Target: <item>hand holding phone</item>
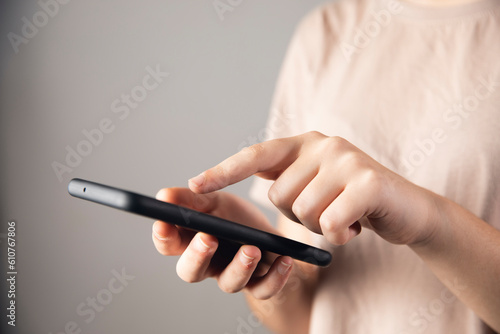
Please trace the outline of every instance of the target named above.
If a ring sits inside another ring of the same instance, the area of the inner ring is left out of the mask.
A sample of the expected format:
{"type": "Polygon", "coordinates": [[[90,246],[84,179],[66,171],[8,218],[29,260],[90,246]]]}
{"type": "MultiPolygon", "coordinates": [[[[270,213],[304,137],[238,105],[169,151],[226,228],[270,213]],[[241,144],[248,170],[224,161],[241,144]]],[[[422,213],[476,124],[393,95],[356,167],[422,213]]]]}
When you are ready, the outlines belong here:
{"type": "Polygon", "coordinates": [[[240,224],[170,203],[159,201],[153,198],[128,191],[81,179],[72,179],[68,186],[69,193],[73,196],[151,218],[160,220],[195,231],[201,231],[227,241],[241,245],[246,244],[257,246],[264,252],[269,252],[289,256],[298,260],[321,266],[327,266],[331,260],[331,254],[323,250],[296,241],[240,224]]]}

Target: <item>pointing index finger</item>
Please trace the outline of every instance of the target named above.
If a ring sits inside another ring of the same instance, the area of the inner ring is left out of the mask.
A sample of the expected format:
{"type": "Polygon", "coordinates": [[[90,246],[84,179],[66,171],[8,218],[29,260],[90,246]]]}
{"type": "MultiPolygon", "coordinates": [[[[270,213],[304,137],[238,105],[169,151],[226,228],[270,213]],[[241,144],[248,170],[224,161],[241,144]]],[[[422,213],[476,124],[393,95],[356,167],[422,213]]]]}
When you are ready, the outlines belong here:
{"type": "Polygon", "coordinates": [[[286,169],[296,158],[299,146],[298,137],[290,137],[271,140],[244,148],[234,155],[226,159],[219,164],[203,172],[197,176],[189,180],[189,186],[192,191],[198,193],[205,193],[215,191],[245,179],[252,175],[261,172],[272,172],[286,169]]]}

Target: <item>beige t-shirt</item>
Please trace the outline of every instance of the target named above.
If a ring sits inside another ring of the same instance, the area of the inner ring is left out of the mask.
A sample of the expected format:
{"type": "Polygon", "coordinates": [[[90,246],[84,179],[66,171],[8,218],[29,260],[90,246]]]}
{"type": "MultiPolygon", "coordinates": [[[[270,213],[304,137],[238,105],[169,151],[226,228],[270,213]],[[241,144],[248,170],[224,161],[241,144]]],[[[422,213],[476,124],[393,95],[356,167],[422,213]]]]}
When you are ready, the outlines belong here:
{"type": "MultiPolygon", "coordinates": [[[[384,165],[417,184],[444,196],[464,206],[500,230],[500,1],[489,0],[451,8],[420,7],[406,2],[355,0],[345,0],[324,5],[310,13],[300,24],[291,42],[278,83],[266,131],[269,138],[290,136],[313,130],[345,138],[384,165]]],[[[345,246],[332,247],[320,236],[315,236],[318,245],[333,252],[333,263],[321,272],[321,278],[314,297],[310,333],[366,333],[402,334],[425,333],[491,333],[476,315],[447,290],[419,258],[406,246],[391,245],[368,229],[345,246]]],[[[266,194],[271,182],[257,179],[251,191],[252,198],[264,205],[271,205],[266,194]]],[[[457,276],[453,283],[460,289],[467,289],[457,276]]]]}

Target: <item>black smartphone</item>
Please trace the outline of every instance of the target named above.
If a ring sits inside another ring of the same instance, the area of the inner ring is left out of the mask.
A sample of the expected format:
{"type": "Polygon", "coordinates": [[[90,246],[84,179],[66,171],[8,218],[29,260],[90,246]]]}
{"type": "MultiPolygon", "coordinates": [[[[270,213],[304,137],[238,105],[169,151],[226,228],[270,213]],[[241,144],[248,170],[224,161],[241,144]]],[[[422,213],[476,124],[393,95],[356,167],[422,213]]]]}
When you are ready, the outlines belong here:
{"type": "Polygon", "coordinates": [[[270,233],[211,215],[170,203],[159,201],[154,198],[109,186],[81,179],[75,178],[68,183],[68,191],[72,196],[162,221],[196,231],[201,231],[221,239],[239,244],[247,244],[259,247],[263,252],[267,251],[281,255],[286,255],[298,260],[321,266],[327,266],[331,261],[331,254],[324,250],[270,233]]]}

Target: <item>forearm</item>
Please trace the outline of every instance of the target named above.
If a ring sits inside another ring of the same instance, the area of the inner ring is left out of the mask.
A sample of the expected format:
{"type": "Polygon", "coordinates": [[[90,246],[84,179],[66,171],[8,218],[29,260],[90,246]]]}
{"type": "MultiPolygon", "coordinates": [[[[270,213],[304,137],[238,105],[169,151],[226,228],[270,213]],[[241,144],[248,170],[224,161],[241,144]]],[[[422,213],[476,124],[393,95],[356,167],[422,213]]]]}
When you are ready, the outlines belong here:
{"type": "Polygon", "coordinates": [[[469,307],[484,321],[496,331],[500,331],[500,267],[500,231],[489,225],[459,205],[446,199],[436,195],[436,213],[433,217],[436,228],[430,237],[421,243],[410,246],[426,263],[441,281],[463,302],[469,307]]]}
{"type": "Polygon", "coordinates": [[[265,325],[275,333],[298,334],[308,333],[312,297],[318,274],[318,269],[311,265],[295,260],[292,273],[288,281],[280,293],[270,299],[264,300],[259,300],[253,297],[248,293],[245,294],[248,303],[253,312],[258,316],[265,325]]]}

